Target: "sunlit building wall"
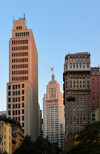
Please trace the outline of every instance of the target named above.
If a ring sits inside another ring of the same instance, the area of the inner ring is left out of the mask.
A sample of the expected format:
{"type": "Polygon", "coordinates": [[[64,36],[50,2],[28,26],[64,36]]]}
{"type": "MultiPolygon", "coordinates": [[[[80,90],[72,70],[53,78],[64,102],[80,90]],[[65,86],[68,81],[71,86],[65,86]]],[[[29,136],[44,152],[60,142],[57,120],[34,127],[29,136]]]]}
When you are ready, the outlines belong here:
{"type": "Polygon", "coordinates": [[[31,135],[32,139],[33,140],[34,140],[38,137],[39,133],[39,116],[38,93],[38,55],[32,30],[33,29],[27,29],[25,18],[24,18],[20,20],[14,20],[13,23],[12,38],[10,38],[9,45],[9,83],[7,83],[7,116],[8,118],[12,118],[20,122],[24,130],[24,135],[29,134],[27,135],[31,135]]]}

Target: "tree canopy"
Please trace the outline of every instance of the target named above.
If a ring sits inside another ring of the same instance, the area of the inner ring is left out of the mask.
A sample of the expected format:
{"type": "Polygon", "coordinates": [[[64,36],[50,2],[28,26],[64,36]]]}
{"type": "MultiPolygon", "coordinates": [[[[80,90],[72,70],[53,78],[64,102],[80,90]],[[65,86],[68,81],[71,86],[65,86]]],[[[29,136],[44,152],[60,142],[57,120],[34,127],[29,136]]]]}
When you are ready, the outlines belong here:
{"type": "Polygon", "coordinates": [[[82,131],[74,133],[74,136],[78,136],[73,140],[76,142],[78,142],[78,144],[72,148],[69,152],[66,153],[69,154],[81,154],[79,153],[84,154],[100,154],[100,120],[99,122],[95,122],[91,124],[87,124],[83,125],[84,127],[82,131]]]}
{"type": "Polygon", "coordinates": [[[32,141],[30,136],[28,134],[24,139],[21,145],[18,149],[15,150],[14,154],[55,154],[55,151],[51,143],[49,142],[48,138],[44,139],[45,138],[38,137],[36,141],[34,142],[32,141]]]}

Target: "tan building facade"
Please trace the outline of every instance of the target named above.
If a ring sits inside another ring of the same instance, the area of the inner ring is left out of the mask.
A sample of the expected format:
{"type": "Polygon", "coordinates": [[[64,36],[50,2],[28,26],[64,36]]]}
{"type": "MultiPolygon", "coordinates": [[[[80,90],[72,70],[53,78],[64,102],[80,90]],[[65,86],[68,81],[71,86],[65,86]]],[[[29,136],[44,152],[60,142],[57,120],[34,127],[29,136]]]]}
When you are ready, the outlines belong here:
{"type": "Polygon", "coordinates": [[[0,151],[2,152],[6,151],[7,153],[12,154],[12,129],[10,124],[8,123],[3,122],[5,121],[0,121],[0,151]]]}
{"type": "Polygon", "coordinates": [[[100,107],[98,107],[95,111],[95,121],[100,121],[100,107]]]}
{"type": "Polygon", "coordinates": [[[38,55],[32,30],[27,28],[26,24],[25,19],[21,19],[23,20],[14,20],[13,23],[12,37],[9,42],[9,83],[7,83],[7,116],[8,118],[12,118],[20,122],[24,130],[24,135],[28,134],[31,135],[33,141],[34,140],[36,139],[39,133],[39,125],[38,118],[39,120],[38,101],[38,55]]]}

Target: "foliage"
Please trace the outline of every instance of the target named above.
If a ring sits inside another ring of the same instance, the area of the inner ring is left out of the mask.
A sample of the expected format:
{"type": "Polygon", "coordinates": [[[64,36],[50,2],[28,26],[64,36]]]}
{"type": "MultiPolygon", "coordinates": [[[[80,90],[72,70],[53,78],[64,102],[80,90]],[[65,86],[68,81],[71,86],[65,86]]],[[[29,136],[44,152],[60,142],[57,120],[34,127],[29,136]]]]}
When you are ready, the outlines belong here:
{"type": "Polygon", "coordinates": [[[77,136],[74,140],[78,142],[79,142],[79,144],[73,147],[69,152],[69,154],[81,154],[79,153],[84,154],[100,154],[100,120],[99,122],[95,122],[91,124],[87,124],[83,125],[84,127],[84,129],[80,132],[75,133],[74,135],[78,135],[77,136]]]}
{"type": "Polygon", "coordinates": [[[53,148],[51,143],[49,142],[48,138],[44,139],[40,137],[39,136],[35,142],[32,141],[30,136],[27,135],[24,139],[20,147],[17,149],[16,150],[14,153],[15,154],[55,154],[55,152],[54,148],[53,148]]]}
{"type": "Polygon", "coordinates": [[[4,154],[8,154],[5,150],[3,153],[4,154]]]}
{"type": "Polygon", "coordinates": [[[35,150],[34,149],[34,142],[32,141],[30,136],[28,134],[24,139],[21,145],[18,149],[15,150],[14,154],[33,154],[35,150]]]}

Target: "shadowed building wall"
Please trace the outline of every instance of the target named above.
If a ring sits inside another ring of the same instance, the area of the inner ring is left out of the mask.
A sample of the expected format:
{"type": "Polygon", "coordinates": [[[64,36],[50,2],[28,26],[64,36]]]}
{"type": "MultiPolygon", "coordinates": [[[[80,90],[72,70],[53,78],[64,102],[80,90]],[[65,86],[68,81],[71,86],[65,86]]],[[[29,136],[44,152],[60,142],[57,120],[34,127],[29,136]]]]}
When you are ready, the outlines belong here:
{"type": "Polygon", "coordinates": [[[90,123],[92,121],[90,120],[91,114],[91,96],[90,77],[91,73],[90,62],[90,53],[86,52],[80,52],[82,53],[69,54],[65,56],[65,60],[63,77],[64,85],[63,84],[64,91],[64,95],[65,113],[65,134],[67,138],[67,136],[69,132],[78,132],[82,130],[82,128],[81,126],[86,123],[90,123]],[[67,101],[67,97],[70,97],[75,95],[76,101],[72,102],[74,101],[69,102],[67,101]]]}

